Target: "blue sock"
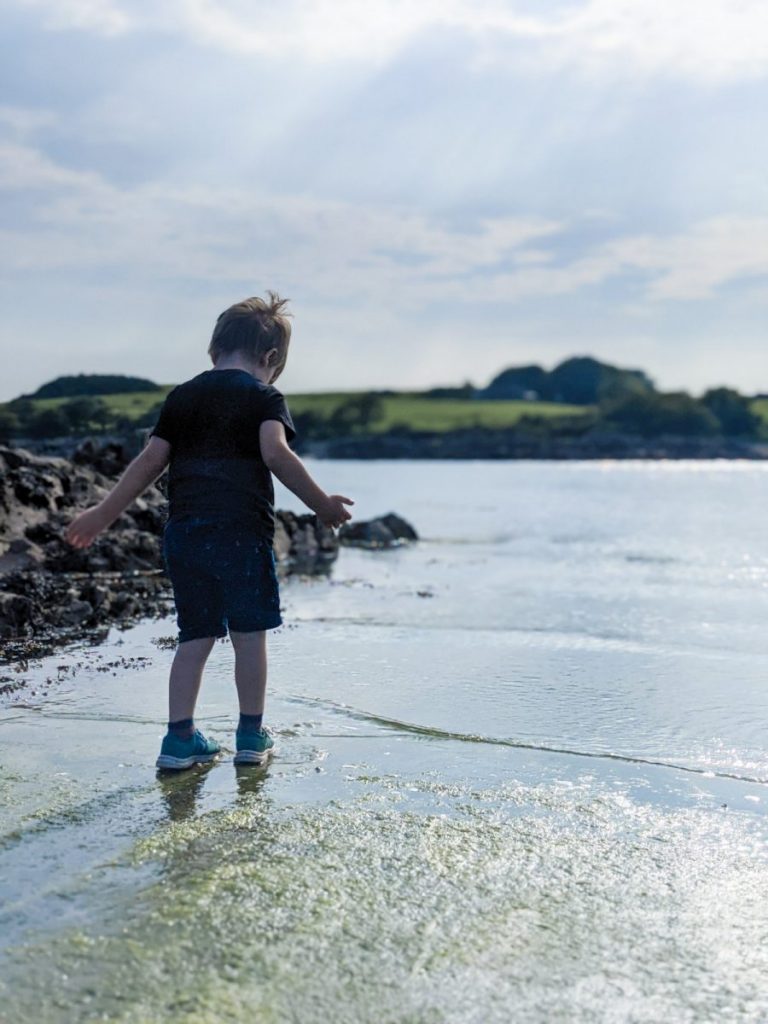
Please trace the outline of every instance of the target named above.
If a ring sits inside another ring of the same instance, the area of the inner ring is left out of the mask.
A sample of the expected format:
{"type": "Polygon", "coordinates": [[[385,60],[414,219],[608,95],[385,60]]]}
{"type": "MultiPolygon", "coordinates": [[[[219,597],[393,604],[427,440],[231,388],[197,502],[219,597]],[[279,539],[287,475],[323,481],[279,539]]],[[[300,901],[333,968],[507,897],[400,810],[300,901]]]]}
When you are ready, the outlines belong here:
{"type": "Polygon", "coordinates": [[[169,733],[182,739],[190,739],[194,732],[194,720],[191,718],[187,719],[172,722],[168,722],[168,729],[169,733]]]}
{"type": "Polygon", "coordinates": [[[262,724],[263,714],[251,715],[240,713],[240,718],[238,727],[238,731],[248,732],[257,731],[261,728],[262,724]]]}

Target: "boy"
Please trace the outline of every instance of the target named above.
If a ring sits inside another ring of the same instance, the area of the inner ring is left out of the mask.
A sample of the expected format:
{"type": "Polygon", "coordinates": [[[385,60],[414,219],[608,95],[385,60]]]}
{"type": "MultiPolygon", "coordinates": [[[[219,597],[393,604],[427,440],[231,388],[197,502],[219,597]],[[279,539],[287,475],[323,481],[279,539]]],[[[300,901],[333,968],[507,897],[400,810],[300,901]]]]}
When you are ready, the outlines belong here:
{"type": "Polygon", "coordinates": [[[184,769],[214,759],[221,747],[194,727],[194,710],[205,664],[216,639],[229,633],[235,652],[235,679],[241,713],[236,735],[235,764],[263,764],[274,746],[271,730],[262,726],[267,678],[266,631],[282,624],[272,542],[275,524],[272,472],[313,511],[324,525],[335,528],[352,517],[344,506],[355,504],[349,497],[325,494],[287,444],[296,434],[284,397],[273,385],[286,364],[291,331],[285,300],[269,290],[269,302],[255,296],[235,304],[219,316],[207,351],[215,366],[170,390],[148,443],[101,502],[79,514],[67,528],[65,538],[73,547],[86,547],[168,468],[169,517],[163,533],[163,558],[173,586],[179,631],[178,644],[170,672],[168,730],[155,766],[161,769],[184,769]]]}

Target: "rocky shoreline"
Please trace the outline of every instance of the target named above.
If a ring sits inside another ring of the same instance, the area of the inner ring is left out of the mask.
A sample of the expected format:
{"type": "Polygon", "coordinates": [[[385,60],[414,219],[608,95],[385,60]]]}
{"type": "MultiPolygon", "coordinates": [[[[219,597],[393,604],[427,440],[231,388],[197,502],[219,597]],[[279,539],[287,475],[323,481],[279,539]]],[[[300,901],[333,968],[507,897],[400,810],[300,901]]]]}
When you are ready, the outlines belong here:
{"type": "MultiPolygon", "coordinates": [[[[731,437],[694,437],[666,436],[646,438],[594,426],[582,433],[558,433],[556,428],[542,432],[525,424],[512,427],[494,428],[477,426],[444,431],[420,431],[403,428],[382,433],[359,434],[325,439],[298,437],[294,446],[298,454],[319,458],[346,459],[489,459],[563,461],[576,460],[621,459],[729,459],[768,460],[768,443],[731,437]]],[[[23,439],[13,443],[37,454],[72,459],[80,446],[94,442],[70,437],[39,440],[23,439]]],[[[129,461],[146,443],[146,430],[138,429],[125,435],[100,437],[101,450],[115,445],[129,461]]]]}
{"type": "MultiPolygon", "coordinates": [[[[0,446],[0,664],[18,663],[50,653],[59,645],[81,637],[103,638],[113,624],[123,628],[146,616],[164,617],[174,610],[172,589],[162,561],[162,533],[167,517],[166,474],[86,549],[75,549],[64,540],[65,527],[80,510],[99,501],[107,493],[135,453],[130,446],[112,442],[98,444],[89,439],[78,445],[69,458],[0,446]]],[[[279,511],[274,546],[279,575],[327,573],[337,557],[340,542],[334,531],[319,524],[315,516],[279,511]]],[[[13,681],[0,676],[0,692],[13,681]]]]}
{"type": "Polygon", "coordinates": [[[354,436],[334,439],[304,441],[297,450],[302,454],[322,458],[348,459],[485,459],[531,460],[674,459],[737,459],[760,460],[768,459],[768,444],[726,438],[660,437],[651,439],[604,431],[595,431],[579,436],[541,436],[518,429],[494,429],[478,427],[441,432],[395,432],[354,436]]]}
{"type": "MultiPolygon", "coordinates": [[[[162,559],[162,536],[167,517],[167,473],[162,476],[86,549],[75,549],[64,540],[65,529],[77,513],[103,499],[141,447],[132,436],[125,440],[84,440],[58,445],[57,454],[0,446],[0,664],[24,672],[30,659],[50,654],[62,644],[81,639],[100,642],[114,624],[121,630],[146,617],[162,618],[174,612],[173,591],[162,559]]],[[[371,520],[346,524],[337,532],[321,525],[313,514],[298,515],[279,509],[273,546],[279,577],[329,574],[342,545],[379,549],[418,540],[414,527],[393,513],[371,520]]],[[[0,694],[16,688],[20,682],[0,670],[0,694]]]]}

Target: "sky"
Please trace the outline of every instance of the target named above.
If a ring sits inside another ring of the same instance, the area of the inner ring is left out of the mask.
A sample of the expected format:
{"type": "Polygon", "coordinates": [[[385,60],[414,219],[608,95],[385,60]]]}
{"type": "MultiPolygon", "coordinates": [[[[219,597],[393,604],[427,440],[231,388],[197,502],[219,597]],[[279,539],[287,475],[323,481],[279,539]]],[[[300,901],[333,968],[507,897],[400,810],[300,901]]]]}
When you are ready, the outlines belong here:
{"type": "Polygon", "coordinates": [[[65,373],[123,373],[175,384],[211,367],[206,351],[215,319],[230,303],[271,289],[290,299],[294,338],[280,388],[292,392],[488,383],[503,367],[587,355],[648,372],[660,389],[700,392],[717,385],[768,393],[768,21],[763,0],[307,0],[135,0],[0,0],[4,58],[0,67],[1,402],[65,373]]]}

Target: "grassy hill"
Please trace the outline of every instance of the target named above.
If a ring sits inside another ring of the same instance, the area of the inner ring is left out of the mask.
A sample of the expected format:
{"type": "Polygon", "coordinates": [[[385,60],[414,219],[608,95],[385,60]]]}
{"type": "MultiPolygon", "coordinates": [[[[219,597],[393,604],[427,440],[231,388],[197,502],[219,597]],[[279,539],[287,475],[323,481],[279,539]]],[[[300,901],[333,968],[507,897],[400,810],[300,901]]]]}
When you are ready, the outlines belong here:
{"type": "MultiPolygon", "coordinates": [[[[404,392],[393,395],[382,396],[383,414],[371,427],[373,432],[384,432],[396,425],[404,425],[416,430],[444,431],[469,426],[504,427],[514,425],[523,415],[557,416],[583,414],[587,409],[580,407],[544,402],[513,400],[500,401],[440,398],[425,398],[413,393],[404,392]]],[[[327,418],[341,405],[356,393],[332,393],[287,395],[288,406],[294,414],[313,412],[327,418]]]]}
{"type": "MultiPolygon", "coordinates": [[[[167,394],[175,385],[161,385],[161,389],[144,392],[98,395],[89,396],[102,399],[109,409],[115,413],[138,417],[142,415],[154,406],[162,402],[167,394]]],[[[57,397],[31,400],[36,411],[60,406],[72,400],[70,397],[57,397]]]]}
{"type": "MultiPolygon", "coordinates": [[[[377,432],[387,431],[395,424],[406,425],[413,429],[441,431],[476,425],[495,427],[512,426],[524,415],[556,416],[585,414],[590,407],[517,400],[473,400],[434,398],[425,398],[416,393],[402,392],[392,395],[382,396],[383,416],[373,424],[372,429],[377,432]]],[[[156,391],[96,396],[101,398],[112,412],[138,419],[162,402],[165,396],[175,385],[169,384],[156,391]]],[[[291,412],[296,415],[306,412],[313,412],[325,418],[330,417],[336,409],[350,399],[365,392],[330,392],[326,393],[290,394],[286,396],[291,412]]],[[[57,407],[67,402],[68,398],[33,399],[35,410],[57,407]]]]}
{"type": "MultiPolygon", "coordinates": [[[[479,426],[501,428],[514,426],[524,415],[551,418],[584,416],[593,412],[593,407],[540,401],[445,398],[425,397],[417,392],[399,392],[381,396],[381,415],[369,426],[372,433],[384,433],[397,426],[418,430],[443,432],[465,427],[479,426]]],[[[101,399],[111,414],[151,425],[164,398],[175,385],[167,383],[152,391],[101,395],[92,397],[101,399]]],[[[288,404],[295,417],[310,412],[327,421],[340,406],[367,392],[288,393],[288,404]]],[[[35,412],[55,408],[71,400],[63,397],[28,400],[35,412]]],[[[768,397],[751,401],[751,408],[759,416],[768,432],[768,397]]],[[[105,429],[93,423],[93,430],[105,429]]]]}

